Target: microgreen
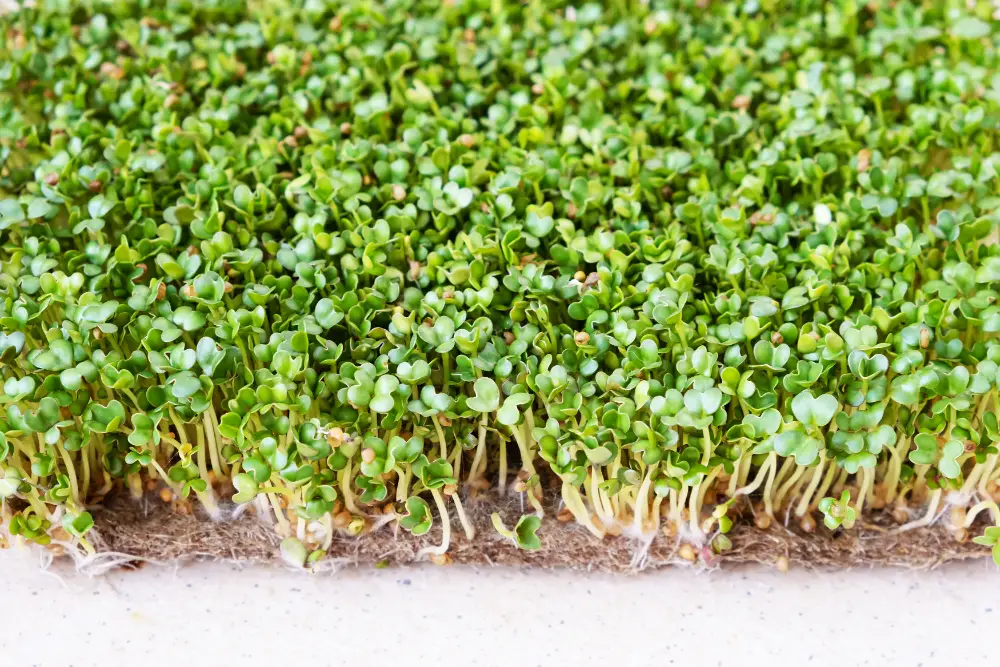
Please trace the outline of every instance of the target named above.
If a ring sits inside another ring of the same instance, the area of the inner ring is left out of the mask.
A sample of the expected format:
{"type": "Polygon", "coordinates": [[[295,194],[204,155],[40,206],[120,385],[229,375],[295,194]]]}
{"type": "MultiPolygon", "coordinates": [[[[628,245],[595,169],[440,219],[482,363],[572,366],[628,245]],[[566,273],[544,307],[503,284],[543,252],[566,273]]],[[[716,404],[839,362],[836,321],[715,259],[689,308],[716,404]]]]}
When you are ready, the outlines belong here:
{"type": "Polygon", "coordinates": [[[928,508],[907,530],[931,522],[940,502],[986,502],[1000,484],[1000,329],[998,39],[990,8],[981,3],[664,3],[495,3],[489,8],[445,3],[276,3],[170,6],[26,3],[0,18],[0,507],[10,532],[24,540],[90,547],[91,507],[115,492],[188,497],[213,516],[238,503],[275,525],[287,561],[302,567],[322,558],[335,534],[356,535],[391,522],[426,540],[436,515],[443,532],[435,557],[449,549],[452,510],[469,540],[475,533],[461,502],[493,486],[504,502],[526,502],[534,512],[500,533],[524,549],[535,549],[543,515],[557,505],[597,537],[623,524],[648,534],[666,521],[675,533],[723,552],[739,495],[759,497],[763,514],[847,529],[877,507],[928,508]]]}

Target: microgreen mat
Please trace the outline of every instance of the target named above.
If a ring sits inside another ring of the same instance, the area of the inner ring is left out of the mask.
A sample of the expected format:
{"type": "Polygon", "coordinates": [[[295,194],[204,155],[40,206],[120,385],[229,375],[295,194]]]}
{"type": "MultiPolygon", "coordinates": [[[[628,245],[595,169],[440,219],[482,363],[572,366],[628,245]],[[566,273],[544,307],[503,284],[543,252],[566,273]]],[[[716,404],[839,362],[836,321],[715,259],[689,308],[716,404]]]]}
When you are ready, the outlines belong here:
{"type": "Polygon", "coordinates": [[[0,17],[0,498],[5,529],[19,540],[90,552],[93,515],[105,499],[129,494],[220,519],[248,510],[274,526],[285,560],[306,566],[322,559],[334,540],[392,530],[441,537],[422,554],[442,562],[455,542],[474,539],[470,503],[523,508],[492,519],[493,538],[513,549],[539,550],[552,514],[593,537],[663,535],[705,553],[725,553],[733,523],[755,517],[756,531],[788,528],[820,538],[881,520],[896,531],[948,529],[1000,552],[999,495],[1000,288],[997,9],[985,1],[619,1],[573,5],[535,0],[168,1],[34,0],[0,17]]]}

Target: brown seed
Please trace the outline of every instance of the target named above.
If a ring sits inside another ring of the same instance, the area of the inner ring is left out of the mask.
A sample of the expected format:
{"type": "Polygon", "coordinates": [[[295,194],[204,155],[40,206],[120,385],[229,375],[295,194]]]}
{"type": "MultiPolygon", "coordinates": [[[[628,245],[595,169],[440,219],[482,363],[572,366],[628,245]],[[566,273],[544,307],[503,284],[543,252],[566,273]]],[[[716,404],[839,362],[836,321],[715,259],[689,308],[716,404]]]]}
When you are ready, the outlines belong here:
{"type": "Polygon", "coordinates": [[[744,111],[750,107],[752,100],[750,96],[741,94],[735,97],[732,102],[732,107],[744,111]]]}
{"type": "Polygon", "coordinates": [[[673,538],[676,534],[677,528],[673,521],[667,520],[664,524],[661,530],[665,537],[669,538],[673,538]]]}
{"type": "Polygon", "coordinates": [[[509,345],[513,344],[516,339],[513,333],[508,331],[503,332],[503,337],[506,344],[509,345]]]}
{"type": "Polygon", "coordinates": [[[447,484],[441,489],[444,495],[449,497],[453,495],[457,492],[457,484],[447,484]]]}
{"type": "Polygon", "coordinates": [[[59,176],[55,173],[50,173],[45,176],[44,181],[47,185],[52,186],[58,185],[59,180],[59,176]]]}
{"type": "Polygon", "coordinates": [[[526,484],[522,481],[518,480],[513,486],[514,492],[517,493],[521,493],[525,492],[526,488],[526,484]]]}
{"type": "Polygon", "coordinates": [[[167,488],[160,489],[159,495],[162,502],[167,503],[171,502],[174,498],[174,495],[171,490],[167,488]]]}
{"type": "Polygon", "coordinates": [[[531,88],[532,93],[536,95],[542,95],[544,92],[544,85],[541,83],[534,83],[531,88]]]}
{"type": "Polygon", "coordinates": [[[859,173],[867,171],[871,165],[872,151],[866,148],[859,151],[857,158],[857,167],[859,173]]]}
{"type": "Polygon", "coordinates": [[[586,274],[582,271],[577,271],[574,275],[574,279],[578,281],[578,282],[582,282],[586,280],[586,274]]]}
{"type": "Polygon", "coordinates": [[[430,557],[430,561],[434,564],[440,566],[450,566],[453,562],[451,556],[446,553],[444,554],[435,554],[430,557]]]}
{"type": "Polygon", "coordinates": [[[799,524],[802,531],[806,533],[811,533],[815,531],[816,527],[816,523],[815,519],[810,515],[812,514],[806,513],[800,520],[799,524]]]}
{"type": "Polygon", "coordinates": [[[586,332],[581,331],[575,334],[574,339],[577,345],[587,345],[590,341],[590,335],[586,332]]]}
{"type": "Polygon", "coordinates": [[[906,509],[897,505],[893,510],[892,513],[893,520],[899,524],[905,524],[909,519],[909,514],[906,509]]]}
{"type": "Polygon", "coordinates": [[[276,63],[276,55],[273,51],[269,51],[266,56],[266,60],[268,64],[273,65],[276,63]]]}
{"type": "Polygon", "coordinates": [[[341,529],[345,529],[350,524],[351,520],[351,516],[347,511],[342,511],[334,515],[333,520],[333,524],[335,528],[341,529]]]}
{"type": "Polygon", "coordinates": [[[225,283],[224,281],[224,293],[228,294],[232,292],[234,288],[232,284],[230,282],[226,281],[225,283]]]}
{"type": "Polygon", "coordinates": [[[564,508],[559,511],[556,517],[558,522],[565,523],[572,521],[574,518],[573,514],[568,508],[564,508]]]}
{"type": "Polygon", "coordinates": [[[608,536],[616,537],[621,535],[621,526],[617,522],[613,522],[605,526],[605,530],[608,536]]]}
{"type": "Polygon", "coordinates": [[[413,260],[409,260],[409,277],[414,281],[419,278],[422,266],[419,262],[413,260]]]}
{"type": "Polygon", "coordinates": [[[187,284],[182,287],[182,295],[188,298],[192,298],[196,296],[196,291],[192,284],[187,284]]]}
{"type": "Polygon", "coordinates": [[[600,280],[600,275],[596,272],[591,272],[586,278],[584,282],[586,287],[591,287],[597,284],[600,280]]]}
{"type": "Polygon", "coordinates": [[[755,524],[758,529],[766,531],[771,525],[772,521],[770,516],[764,513],[759,513],[755,518],[755,524]]]}
{"type": "Polygon", "coordinates": [[[165,98],[163,103],[165,108],[169,109],[176,105],[180,100],[179,96],[173,93],[169,93],[165,98]]]}
{"type": "Polygon", "coordinates": [[[88,186],[88,190],[93,193],[97,193],[101,191],[104,187],[101,181],[95,179],[89,182],[88,186]]]}
{"type": "Polygon", "coordinates": [[[104,336],[103,332],[98,328],[94,328],[92,331],[93,337],[97,340],[101,340],[104,336]]]}
{"type": "Polygon", "coordinates": [[[686,543],[681,545],[678,551],[678,555],[684,560],[691,562],[695,562],[697,559],[697,555],[695,550],[692,545],[686,543]]]}
{"type": "Polygon", "coordinates": [[[367,528],[367,523],[365,519],[361,517],[354,517],[348,525],[347,530],[350,535],[355,536],[360,535],[367,528]]]}
{"type": "Polygon", "coordinates": [[[577,216],[578,212],[578,208],[576,204],[572,202],[567,205],[567,218],[573,219],[577,216]]]}
{"type": "Polygon", "coordinates": [[[475,137],[470,134],[463,134],[459,137],[459,141],[465,148],[472,148],[475,144],[475,137]]]}
{"type": "Polygon", "coordinates": [[[99,70],[102,76],[113,79],[118,80],[122,79],[124,76],[124,70],[116,64],[109,62],[101,63],[100,70],[99,70]]]}
{"type": "Polygon", "coordinates": [[[157,286],[156,300],[161,301],[165,298],[166,292],[166,287],[165,283],[160,282],[157,286]]]}
{"type": "Polygon", "coordinates": [[[779,556],[776,560],[775,565],[777,570],[783,573],[788,571],[789,567],[789,562],[787,556],[779,556]]]}
{"type": "Polygon", "coordinates": [[[476,34],[474,30],[470,29],[465,29],[463,36],[464,40],[468,43],[472,43],[475,42],[476,34]]]}
{"type": "Polygon", "coordinates": [[[442,414],[438,414],[438,422],[444,427],[450,427],[452,424],[452,420],[442,414]]]}
{"type": "Polygon", "coordinates": [[[155,29],[159,28],[161,24],[158,20],[152,17],[143,17],[140,21],[141,25],[148,28],[155,29]]]}
{"type": "Polygon", "coordinates": [[[348,122],[344,121],[340,126],[340,131],[342,135],[350,135],[352,131],[352,125],[348,122]]]}
{"type": "Polygon", "coordinates": [[[294,127],[293,135],[296,140],[305,140],[308,136],[308,129],[302,125],[294,127]]]}
{"type": "Polygon", "coordinates": [[[362,452],[362,459],[364,462],[369,464],[375,461],[376,457],[375,451],[371,448],[365,448],[362,452]]]}
{"type": "Polygon", "coordinates": [[[955,540],[959,543],[963,543],[967,542],[969,538],[969,534],[968,530],[964,528],[960,528],[954,532],[954,536],[955,540]]]}
{"type": "Polygon", "coordinates": [[[327,440],[331,447],[336,448],[342,443],[344,434],[343,430],[338,427],[334,427],[327,433],[327,440]]]}
{"type": "Polygon", "coordinates": [[[186,250],[187,254],[190,256],[198,255],[200,251],[199,250],[197,246],[193,245],[189,245],[186,250]]]}
{"type": "Polygon", "coordinates": [[[783,336],[778,332],[776,331],[771,334],[771,343],[776,346],[782,344],[784,341],[783,336]]]}
{"type": "Polygon", "coordinates": [[[657,21],[652,17],[648,17],[644,23],[644,31],[647,36],[651,36],[655,33],[658,26],[657,21]]]}
{"type": "Polygon", "coordinates": [[[236,62],[234,69],[234,73],[236,77],[240,79],[244,78],[247,71],[247,66],[240,62],[236,62]]]}
{"type": "Polygon", "coordinates": [[[966,512],[965,508],[958,506],[953,506],[950,511],[950,521],[952,526],[956,527],[960,527],[964,526],[966,516],[966,512]]]}
{"type": "Polygon", "coordinates": [[[339,32],[342,27],[342,21],[339,16],[335,16],[329,23],[329,30],[333,32],[339,32]]]}
{"type": "Polygon", "coordinates": [[[392,198],[396,201],[401,201],[405,199],[407,195],[406,191],[403,186],[398,184],[394,184],[391,190],[392,198]]]}

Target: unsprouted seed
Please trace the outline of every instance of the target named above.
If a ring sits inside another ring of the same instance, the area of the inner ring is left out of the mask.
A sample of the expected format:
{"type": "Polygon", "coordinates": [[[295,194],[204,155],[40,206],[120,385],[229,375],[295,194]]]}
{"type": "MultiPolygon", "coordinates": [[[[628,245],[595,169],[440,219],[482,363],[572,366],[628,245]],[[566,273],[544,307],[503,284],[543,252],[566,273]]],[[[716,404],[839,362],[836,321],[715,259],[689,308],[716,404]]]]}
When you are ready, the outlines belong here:
{"type": "Polygon", "coordinates": [[[454,542],[476,539],[470,503],[522,504],[520,519],[492,519],[508,548],[539,549],[545,542],[544,517],[604,537],[666,535],[688,561],[728,549],[734,521],[764,532],[783,525],[819,540],[876,519],[898,531],[947,529],[1000,551],[998,392],[1000,388],[999,79],[996,7],[981,1],[632,1],[578,4],[473,0],[201,2],[34,0],[0,18],[0,492],[3,525],[18,540],[88,552],[93,509],[112,497],[143,497],[218,519],[245,505],[281,537],[283,558],[300,566],[321,561],[333,539],[395,529],[443,537],[421,555],[444,563],[454,542]]]}

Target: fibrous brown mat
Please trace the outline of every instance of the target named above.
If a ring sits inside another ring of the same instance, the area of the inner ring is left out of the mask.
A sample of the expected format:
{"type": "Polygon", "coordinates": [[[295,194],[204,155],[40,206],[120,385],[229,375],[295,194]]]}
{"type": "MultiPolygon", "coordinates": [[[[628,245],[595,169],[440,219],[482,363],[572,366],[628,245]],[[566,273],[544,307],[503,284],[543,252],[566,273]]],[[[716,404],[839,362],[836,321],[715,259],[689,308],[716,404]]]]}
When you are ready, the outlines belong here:
{"type": "MultiPolygon", "coordinates": [[[[934,568],[946,562],[989,556],[989,550],[972,542],[958,543],[946,528],[935,526],[899,533],[891,532],[895,525],[887,515],[874,513],[866,524],[832,533],[821,527],[814,534],[801,534],[775,522],[767,531],[755,527],[752,521],[737,522],[728,535],[734,547],[719,557],[706,548],[699,549],[696,567],[713,567],[752,563],[772,565],[784,556],[791,565],[812,568],[835,568],[889,566],[921,569],[934,568]]],[[[576,522],[557,522],[554,511],[548,512],[538,533],[543,547],[537,552],[521,551],[494,530],[489,516],[497,510],[511,528],[523,511],[517,501],[500,505],[498,498],[489,496],[466,502],[466,512],[478,535],[469,542],[453,515],[450,558],[456,564],[542,567],[625,573],[689,563],[678,556],[679,542],[658,532],[647,547],[638,539],[621,536],[597,539],[576,522]]],[[[213,521],[206,517],[175,513],[155,499],[137,501],[118,497],[96,513],[95,547],[99,550],[132,556],[138,561],[177,561],[205,559],[245,562],[268,562],[277,560],[279,539],[271,527],[248,514],[232,519],[213,521]]],[[[436,515],[434,528],[424,537],[414,537],[393,523],[359,537],[336,537],[327,554],[332,566],[402,565],[416,562],[419,549],[440,543],[441,525],[436,515]]]]}

